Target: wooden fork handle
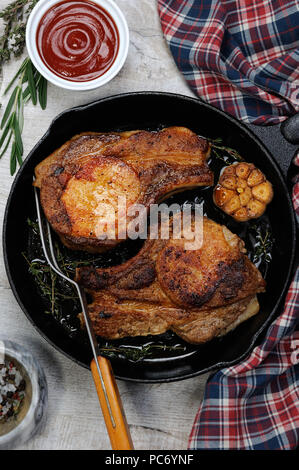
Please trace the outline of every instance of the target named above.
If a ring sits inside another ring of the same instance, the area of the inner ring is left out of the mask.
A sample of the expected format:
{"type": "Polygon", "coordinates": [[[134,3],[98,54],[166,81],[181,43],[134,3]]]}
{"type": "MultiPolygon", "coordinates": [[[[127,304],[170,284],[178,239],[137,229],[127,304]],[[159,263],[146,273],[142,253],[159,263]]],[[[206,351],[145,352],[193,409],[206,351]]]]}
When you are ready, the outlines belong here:
{"type": "Polygon", "coordinates": [[[106,395],[103,389],[97,366],[94,358],[91,363],[91,369],[97,392],[110,440],[111,444],[113,450],[132,450],[134,449],[129,429],[123,408],[119,392],[109,360],[99,355],[98,360],[99,367],[101,371],[106,390],[106,395]],[[106,402],[108,398],[109,404],[106,402]],[[111,421],[111,413],[113,417],[111,421]]]}

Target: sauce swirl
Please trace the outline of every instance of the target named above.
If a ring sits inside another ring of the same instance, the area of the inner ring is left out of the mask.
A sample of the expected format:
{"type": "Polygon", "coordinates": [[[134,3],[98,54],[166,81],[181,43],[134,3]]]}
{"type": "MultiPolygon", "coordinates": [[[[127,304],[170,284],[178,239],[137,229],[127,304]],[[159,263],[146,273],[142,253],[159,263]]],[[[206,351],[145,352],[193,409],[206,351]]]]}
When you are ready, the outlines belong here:
{"type": "Polygon", "coordinates": [[[117,55],[119,46],[119,36],[117,28],[111,16],[100,6],[89,0],[67,0],[56,4],[45,13],[38,25],[36,39],[38,52],[45,65],[56,75],[66,80],[78,82],[90,81],[103,75],[113,64],[117,55]]]}

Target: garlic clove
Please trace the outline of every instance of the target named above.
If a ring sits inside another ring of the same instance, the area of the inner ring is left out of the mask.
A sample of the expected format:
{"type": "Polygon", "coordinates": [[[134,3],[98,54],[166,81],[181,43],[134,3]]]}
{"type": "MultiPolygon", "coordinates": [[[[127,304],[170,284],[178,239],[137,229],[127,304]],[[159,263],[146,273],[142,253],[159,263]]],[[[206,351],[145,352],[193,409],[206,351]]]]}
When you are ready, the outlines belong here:
{"type": "Polygon", "coordinates": [[[241,205],[244,206],[246,206],[252,197],[252,193],[250,188],[247,186],[243,192],[239,195],[241,205]]]}
{"type": "Polygon", "coordinates": [[[222,206],[227,202],[235,195],[235,191],[229,190],[219,185],[217,185],[214,191],[214,196],[213,194],[214,201],[216,205],[221,207],[222,206]]]}
{"type": "Polygon", "coordinates": [[[234,214],[241,206],[239,196],[235,195],[229,200],[229,201],[225,203],[224,208],[225,212],[229,214],[230,215],[234,214]]]}
{"type": "Polygon", "coordinates": [[[234,190],[237,188],[237,178],[234,176],[230,176],[222,175],[224,176],[220,178],[219,182],[224,188],[234,190]]]}
{"type": "Polygon", "coordinates": [[[262,183],[253,187],[252,190],[252,194],[254,198],[263,203],[268,203],[272,200],[273,196],[273,191],[272,184],[268,181],[266,181],[262,183]]]}
{"type": "Polygon", "coordinates": [[[245,163],[241,163],[237,164],[235,169],[237,177],[245,179],[247,179],[253,167],[252,165],[244,162],[245,163]]]}
{"type": "Polygon", "coordinates": [[[251,199],[247,205],[248,213],[249,217],[252,218],[257,218],[261,216],[265,211],[266,207],[266,205],[256,199],[251,199]]]}
{"type": "Polygon", "coordinates": [[[265,177],[263,173],[258,169],[253,169],[247,179],[247,182],[248,186],[252,187],[261,183],[265,181],[265,177]]]}
{"type": "Polygon", "coordinates": [[[248,211],[246,207],[242,207],[236,211],[233,215],[234,219],[240,222],[244,222],[248,220],[248,211]]]}

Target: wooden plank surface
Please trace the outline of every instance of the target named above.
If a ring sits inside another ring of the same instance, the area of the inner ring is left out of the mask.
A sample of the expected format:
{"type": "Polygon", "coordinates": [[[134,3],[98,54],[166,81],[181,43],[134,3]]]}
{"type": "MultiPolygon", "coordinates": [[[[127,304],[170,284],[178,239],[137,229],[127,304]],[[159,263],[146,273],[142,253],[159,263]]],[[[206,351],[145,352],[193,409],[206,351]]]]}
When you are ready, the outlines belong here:
{"type": "MultiPolygon", "coordinates": [[[[21,311],[10,289],[6,275],[2,255],[0,267],[0,336],[17,342],[31,349],[45,370],[49,388],[49,404],[47,421],[42,431],[33,439],[22,447],[22,449],[109,449],[110,447],[90,372],[75,364],[52,348],[35,330],[21,311]]],[[[143,90],[150,90],[176,92],[193,96],[178,71],[163,39],[154,0],[116,0],[127,18],[130,31],[130,47],[128,59],[123,69],[112,82],[99,89],[89,92],[76,93],[49,86],[48,106],[45,112],[29,103],[25,109],[25,123],[23,136],[26,155],[48,128],[53,118],[60,112],[70,107],[89,102],[99,98],[124,92],[143,90]]],[[[196,412],[200,403],[207,375],[175,383],[150,385],[119,382],[119,386],[136,449],[186,449],[188,438],[196,412]]],[[[0,207],[1,227],[6,203],[13,178],[9,176],[9,157],[8,152],[0,162],[0,207]]],[[[5,65],[1,82],[1,96],[7,84],[21,63],[22,58],[5,65]]],[[[9,4],[10,0],[0,0],[0,9],[9,4]]],[[[5,106],[6,99],[2,99],[2,105],[5,106]]]]}

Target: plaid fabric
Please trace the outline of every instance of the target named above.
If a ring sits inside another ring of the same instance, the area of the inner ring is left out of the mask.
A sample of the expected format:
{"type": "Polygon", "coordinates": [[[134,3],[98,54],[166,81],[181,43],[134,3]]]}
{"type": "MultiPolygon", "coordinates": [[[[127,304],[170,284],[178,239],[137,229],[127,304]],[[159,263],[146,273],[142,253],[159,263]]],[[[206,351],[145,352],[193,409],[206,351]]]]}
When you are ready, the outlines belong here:
{"type": "MultiPolygon", "coordinates": [[[[209,378],[207,384],[203,401],[197,414],[189,440],[189,449],[213,449],[286,450],[295,449],[299,444],[299,267],[288,292],[283,313],[272,323],[267,332],[266,337],[262,344],[255,348],[247,360],[235,366],[224,369],[209,378]]],[[[293,201],[297,216],[299,219],[299,175],[294,186],[293,201]]],[[[295,162],[299,167],[299,154],[295,162]]]]}
{"type": "Polygon", "coordinates": [[[163,32],[178,67],[194,92],[203,99],[243,121],[261,125],[278,123],[299,110],[299,0],[157,0],[163,32]]]}

